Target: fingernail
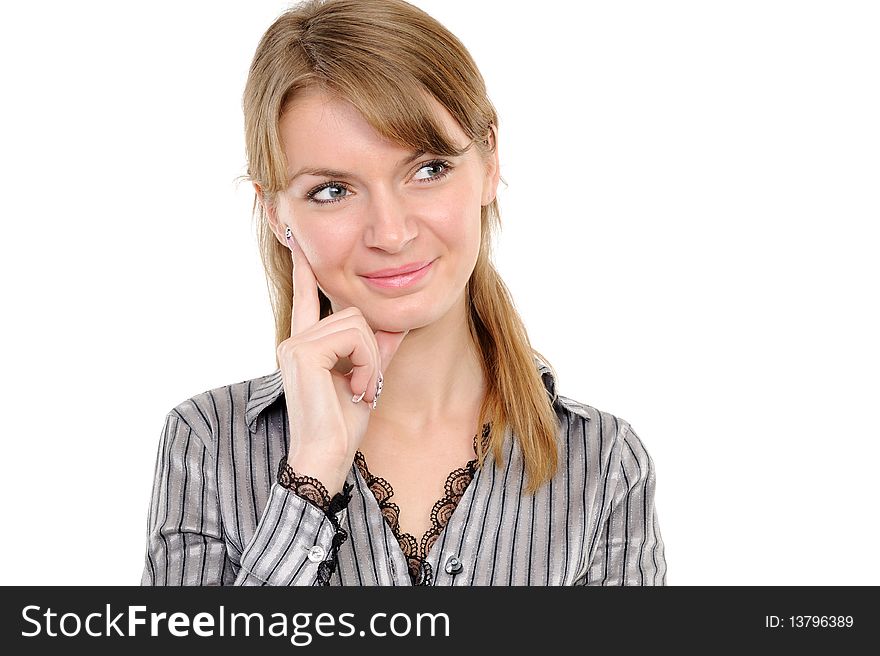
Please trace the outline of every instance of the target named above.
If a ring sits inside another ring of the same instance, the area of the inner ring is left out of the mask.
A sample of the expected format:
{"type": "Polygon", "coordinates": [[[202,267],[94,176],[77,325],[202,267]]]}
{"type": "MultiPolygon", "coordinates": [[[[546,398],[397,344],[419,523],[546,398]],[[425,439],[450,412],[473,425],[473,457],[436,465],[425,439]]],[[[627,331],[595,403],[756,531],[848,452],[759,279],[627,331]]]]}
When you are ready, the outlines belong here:
{"type": "Polygon", "coordinates": [[[353,395],[351,399],[353,403],[357,403],[361,402],[366,393],[366,390],[359,395],[353,395]]]}

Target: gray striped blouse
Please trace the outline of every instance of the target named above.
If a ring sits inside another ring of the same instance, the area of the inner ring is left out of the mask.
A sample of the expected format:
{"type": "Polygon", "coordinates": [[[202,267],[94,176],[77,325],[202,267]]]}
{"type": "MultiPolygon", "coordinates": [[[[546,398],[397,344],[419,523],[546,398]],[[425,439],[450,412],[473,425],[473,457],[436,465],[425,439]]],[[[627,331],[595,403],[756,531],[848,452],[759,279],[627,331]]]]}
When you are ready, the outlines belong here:
{"type": "MultiPolygon", "coordinates": [[[[559,419],[559,470],[534,496],[524,494],[525,472],[520,447],[508,428],[505,438],[503,467],[497,467],[490,450],[425,558],[434,585],[666,585],[666,562],[654,501],[655,475],[653,462],[637,434],[625,420],[557,394],[551,370],[537,363],[559,419]]],[[[290,444],[280,368],[272,374],[207,391],[184,401],[167,414],[160,440],[148,520],[146,557],[140,585],[313,585],[336,532],[327,513],[277,482],[278,466],[290,444]]],[[[406,557],[355,462],[346,477],[353,490],[349,505],[332,515],[349,536],[339,547],[330,585],[412,585],[406,557]]]]}

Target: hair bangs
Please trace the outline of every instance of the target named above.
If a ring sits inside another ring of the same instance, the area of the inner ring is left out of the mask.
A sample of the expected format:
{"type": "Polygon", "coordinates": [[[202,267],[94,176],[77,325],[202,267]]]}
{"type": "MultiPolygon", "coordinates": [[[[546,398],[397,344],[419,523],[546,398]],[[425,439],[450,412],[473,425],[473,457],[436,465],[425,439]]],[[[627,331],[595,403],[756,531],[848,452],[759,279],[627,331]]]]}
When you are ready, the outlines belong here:
{"type": "MultiPolygon", "coordinates": [[[[473,140],[461,146],[456,138],[449,133],[431,100],[434,95],[420,83],[399,72],[395,75],[379,74],[374,69],[369,76],[348,67],[344,73],[326,81],[327,88],[352,104],[377,133],[387,140],[413,150],[453,157],[462,155],[469,149],[473,140]]],[[[467,133],[466,127],[461,127],[467,133]]]]}

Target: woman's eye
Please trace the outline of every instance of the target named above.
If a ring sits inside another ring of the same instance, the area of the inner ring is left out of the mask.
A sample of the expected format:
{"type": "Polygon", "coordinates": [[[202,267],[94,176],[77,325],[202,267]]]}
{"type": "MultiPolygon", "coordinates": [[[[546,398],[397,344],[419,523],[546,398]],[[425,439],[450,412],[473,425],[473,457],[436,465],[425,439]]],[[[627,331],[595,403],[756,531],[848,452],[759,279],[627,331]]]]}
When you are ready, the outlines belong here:
{"type": "Polygon", "coordinates": [[[335,202],[345,197],[345,195],[348,191],[347,187],[337,184],[329,184],[308,194],[309,199],[319,203],[326,203],[335,202]],[[324,193],[324,197],[320,195],[324,193]]]}
{"type": "Polygon", "coordinates": [[[419,171],[429,170],[434,169],[434,173],[422,178],[416,177],[416,179],[424,180],[429,179],[427,180],[443,177],[447,171],[451,168],[448,163],[441,161],[434,161],[426,164],[419,169],[419,171]]]}

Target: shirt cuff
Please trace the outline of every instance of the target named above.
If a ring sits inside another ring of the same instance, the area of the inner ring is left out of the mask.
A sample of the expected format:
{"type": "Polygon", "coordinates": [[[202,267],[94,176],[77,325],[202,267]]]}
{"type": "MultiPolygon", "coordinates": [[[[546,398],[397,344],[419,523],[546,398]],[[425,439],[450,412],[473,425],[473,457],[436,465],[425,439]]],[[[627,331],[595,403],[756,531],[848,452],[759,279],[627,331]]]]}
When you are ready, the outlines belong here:
{"type": "Polygon", "coordinates": [[[330,576],[335,569],[338,548],[348,534],[339,525],[344,518],[345,508],[350,497],[351,486],[346,482],[343,492],[335,496],[327,513],[316,505],[276,482],[271,487],[270,496],[253,538],[243,551],[240,562],[242,567],[251,575],[268,585],[279,586],[328,585],[330,576]]]}

